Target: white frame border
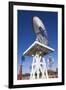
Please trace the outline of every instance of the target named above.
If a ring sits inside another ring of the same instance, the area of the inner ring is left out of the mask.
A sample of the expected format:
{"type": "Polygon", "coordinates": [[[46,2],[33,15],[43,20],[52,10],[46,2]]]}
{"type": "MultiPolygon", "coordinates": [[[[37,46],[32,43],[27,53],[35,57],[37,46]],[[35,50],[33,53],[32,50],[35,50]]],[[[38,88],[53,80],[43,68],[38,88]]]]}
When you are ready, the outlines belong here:
{"type": "Polygon", "coordinates": [[[14,66],[13,71],[13,84],[16,85],[31,84],[44,83],[48,83],[61,82],[62,80],[62,52],[61,54],[62,50],[62,43],[61,45],[62,41],[61,39],[62,37],[62,9],[60,8],[47,7],[43,7],[37,6],[39,7],[33,6],[22,6],[16,5],[18,6],[14,5],[13,12],[14,19],[12,20],[14,20],[13,23],[14,21],[13,34],[14,39],[13,42],[14,49],[13,52],[14,52],[13,55],[13,68],[14,66]],[[45,11],[58,12],[58,78],[45,79],[43,80],[44,79],[34,80],[17,80],[17,10],[26,10],[41,11],[45,11]]]}

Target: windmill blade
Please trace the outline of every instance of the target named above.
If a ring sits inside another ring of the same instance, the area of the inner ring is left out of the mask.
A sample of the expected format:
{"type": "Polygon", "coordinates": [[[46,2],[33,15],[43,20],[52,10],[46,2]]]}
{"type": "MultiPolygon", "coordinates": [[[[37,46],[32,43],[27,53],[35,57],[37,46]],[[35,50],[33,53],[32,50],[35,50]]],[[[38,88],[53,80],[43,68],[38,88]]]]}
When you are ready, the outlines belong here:
{"type": "Polygon", "coordinates": [[[48,45],[48,38],[46,29],[42,21],[39,17],[35,16],[33,18],[33,23],[34,31],[36,35],[36,40],[40,42],[41,43],[46,44],[44,45],[48,45]]]}

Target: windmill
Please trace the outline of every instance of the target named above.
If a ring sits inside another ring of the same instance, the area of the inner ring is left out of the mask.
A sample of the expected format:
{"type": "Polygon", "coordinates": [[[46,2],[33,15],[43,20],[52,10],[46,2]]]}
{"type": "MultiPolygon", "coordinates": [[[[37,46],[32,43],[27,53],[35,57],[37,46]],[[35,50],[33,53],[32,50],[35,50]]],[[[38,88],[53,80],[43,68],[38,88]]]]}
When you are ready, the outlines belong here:
{"type": "Polygon", "coordinates": [[[54,52],[54,49],[48,46],[48,37],[46,29],[43,22],[42,21],[39,17],[35,16],[33,18],[33,24],[34,32],[36,35],[36,39],[32,45],[31,44],[29,48],[28,46],[28,48],[23,54],[23,55],[32,56],[33,59],[32,62],[30,75],[30,79],[35,79],[44,78],[48,78],[48,74],[47,70],[46,63],[44,56],[52,52],[54,52]]]}

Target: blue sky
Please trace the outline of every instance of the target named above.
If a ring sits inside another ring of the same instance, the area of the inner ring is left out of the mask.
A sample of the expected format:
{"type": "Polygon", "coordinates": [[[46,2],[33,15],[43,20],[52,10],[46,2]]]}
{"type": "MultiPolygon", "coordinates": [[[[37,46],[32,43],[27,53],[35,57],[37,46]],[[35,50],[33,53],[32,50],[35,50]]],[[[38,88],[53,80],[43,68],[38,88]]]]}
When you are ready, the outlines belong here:
{"type": "MultiPolygon", "coordinates": [[[[17,33],[18,40],[17,38],[18,42],[17,45],[18,45],[17,49],[18,53],[17,51],[18,65],[17,66],[22,63],[21,60],[22,53],[35,41],[36,37],[36,36],[33,30],[32,21],[32,17],[34,16],[38,16],[43,22],[47,31],[48,37],[49,46],[54,49],[56,50],[54,52],[49,54],[50,55],[45,56],[45,57],[47,61],[47,58],[51,55],[54,59],[54,63],[52,68],[55,69],[57,66],[57,46],[58,42],[57,44],[58,32],[57,33],[58,29],[58,25],[57,27],[58,23],[58,20],[57,22],[58,18],[57,12],[50,12],[46,11],[48,12],[44,11],[28,11],[24,10],[26,11],[22,10],[18,10],[17,18],[18,20],[18,26],[17,24],[18,31],[18,35],[17,33]]],[[[23,64],[23,68],[22,69],[23,73],[29,73],[30,72],[30,68],[32,61],[32,57],[25,56],[25,60],[23,64]]]]}

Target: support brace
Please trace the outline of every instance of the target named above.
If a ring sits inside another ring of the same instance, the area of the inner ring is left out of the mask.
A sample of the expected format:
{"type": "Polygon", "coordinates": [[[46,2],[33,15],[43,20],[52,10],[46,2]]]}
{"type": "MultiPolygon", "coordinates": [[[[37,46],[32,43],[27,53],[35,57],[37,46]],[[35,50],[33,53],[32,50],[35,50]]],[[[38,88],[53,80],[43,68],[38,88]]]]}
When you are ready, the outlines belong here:
{"type": "Polygon", "coordinates": [[[33,56],[32,69],[31,70],[30,79],[35,79],[44,78],[48,78],[47,68],[46,65],[45,58],[44,58],[38,54],[37,54],[33,56]]]}

